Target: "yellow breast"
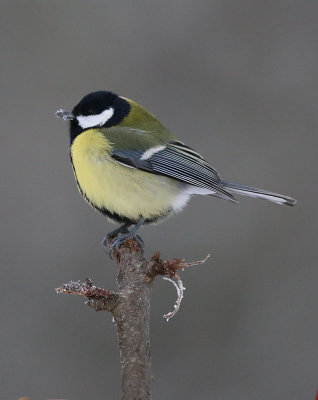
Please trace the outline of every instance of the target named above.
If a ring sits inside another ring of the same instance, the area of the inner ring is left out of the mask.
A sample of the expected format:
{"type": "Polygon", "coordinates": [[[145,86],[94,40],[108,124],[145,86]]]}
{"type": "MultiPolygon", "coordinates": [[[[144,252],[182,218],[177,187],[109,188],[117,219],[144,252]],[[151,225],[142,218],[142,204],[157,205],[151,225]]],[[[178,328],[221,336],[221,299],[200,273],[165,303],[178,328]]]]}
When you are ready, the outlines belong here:
{"type": "Polygon", "coordinates": [[[107,140],[104,135],[92,129],[90,129],[77,136],[72,145],[71,150],[72,160],[77,180],[81,190],[90,203],[94,206],[100,209],[105,209],[111,213],[115,213],[129,219],[136,221],[142,216],[149,220],[165,215],[170,212],[179,194],[178,187],[178,182],[163,176],[153,174],[124,166],[110,157],[111,149],[111,145],[107,140]]]}

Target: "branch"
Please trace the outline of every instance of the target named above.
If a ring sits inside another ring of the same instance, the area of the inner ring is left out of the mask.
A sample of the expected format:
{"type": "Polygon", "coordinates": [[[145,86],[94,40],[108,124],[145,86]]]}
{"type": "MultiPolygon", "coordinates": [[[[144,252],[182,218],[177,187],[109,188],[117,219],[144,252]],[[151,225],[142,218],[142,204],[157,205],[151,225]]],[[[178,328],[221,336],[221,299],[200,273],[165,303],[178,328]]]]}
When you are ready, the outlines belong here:
{"type": "Polygon", "coordinates": [[[117,326],[120,353],[122,384],[122,400],[149,400],[152,380],[150,350],[149,322],[150,316],[150,304],[151,294],[154,278],[159,275],[172,282],[176,286],[178,297],[174,310],[163,316],[168,320],[174,316],[179,309],[183,296],[184,287],[177,271],[192,266],[204,263],[210,255],[203,260],[190,263],[186,263],[183,258],[167,261],[160,259],[160,253],[156,252],[150,261],[146,260],[137,242],[133,239],[129,239],[122,245],[118,251],[113,252],[113,256],[117,260],[118,272],[117,282],[119,291],[116,293],[94,286],[88,278],[85,282],[73,281],[64,284],[55,290],[59,293],[66,293],[80,295],[86,298],[86,303],[97,311],[107,311],[112,314],[117,326]]]}
{"type": "Polygon", "coordinates": [[[55,289],[57,293],[64,293],[80,295],[88,299],[84,303],[92,307],[97,311],[107,311],[112,312],[118,306],[119,302],[119,295],[101,288],[94,286],[89,278],[85,278],[85,282],[77,281],[71,281],[55,289]]]}
{"type": "Polygon", "coordinates": [[[183,293],[185,289],[181,280],[179,276],[178,275],[177,282],[168,277],[164,277],[163,279],[169,281],[175,286],[177,293],[177,300],[175,305],[174,306],[174,310],[163,315],[164,319],[165,317],[168,323],[169,319],[173,317],[178,311],[181,305],[181,304],[183,297],[183,293]]]}
{"type": "Polygon", "coordinates": [[[199,265],[205,263],[210,256],[209,253],[203,260],[187,263],[186,264],[184,259],[176,259],[168,261],[160,260],[160,252],[156,252],[152,258],[150,266],[150,270],[148,276],[151,278],[157,275],[164,275],[163,279],[171,282],[175,286],[177,293],[177,300],[173,311],[169,312],[163,316],[167,321],[171,318],[177,313],[180,308],[184,293],[185,288],[182,281],[180,277],[177,273],[177,270],[182,269],[182,271],[186,268],[192,266],[199,265]],[[174,280],[170,278],[176,278],[174,280]]]}

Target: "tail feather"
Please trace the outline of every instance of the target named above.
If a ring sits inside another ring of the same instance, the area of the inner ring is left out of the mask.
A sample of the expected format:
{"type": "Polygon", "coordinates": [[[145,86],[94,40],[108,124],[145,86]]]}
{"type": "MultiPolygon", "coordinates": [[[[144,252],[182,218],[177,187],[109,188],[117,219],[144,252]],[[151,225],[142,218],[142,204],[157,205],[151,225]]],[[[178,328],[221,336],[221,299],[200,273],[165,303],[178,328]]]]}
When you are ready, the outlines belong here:
{"type": "Polygon", "coordinates": [[[280,204],[285,204],[290,206],[294,206],[297,201],[293,198],[276,193],[257,188],[242,185],[229,182],[224,182],[223,180],[222,185],[228,190],[236,194],[257,198],[268,200],[280,204]]]}

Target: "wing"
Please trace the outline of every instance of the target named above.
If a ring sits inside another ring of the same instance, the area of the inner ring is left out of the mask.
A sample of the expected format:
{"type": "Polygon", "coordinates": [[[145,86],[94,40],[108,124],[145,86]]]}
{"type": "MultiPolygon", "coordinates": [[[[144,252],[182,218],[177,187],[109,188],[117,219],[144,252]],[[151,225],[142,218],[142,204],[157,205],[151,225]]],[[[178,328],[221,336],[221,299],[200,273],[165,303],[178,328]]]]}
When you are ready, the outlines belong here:
{"type": "Polygon", "coordinates": [[[112,157],[119,162],[128,167],[136,168],[145,171],[166,176],[180,181],[190,185],[211,191],[211,194],[229,200],[236,201],[233,195],[226,190],[222,184],[219,176],[217,172],[210,164],[205,161],[201,155],[181,142],[177,141],[172,141],[165,145],[157,145],[146,150],[132,149],[114,149],[112,153],[112,157]]]}

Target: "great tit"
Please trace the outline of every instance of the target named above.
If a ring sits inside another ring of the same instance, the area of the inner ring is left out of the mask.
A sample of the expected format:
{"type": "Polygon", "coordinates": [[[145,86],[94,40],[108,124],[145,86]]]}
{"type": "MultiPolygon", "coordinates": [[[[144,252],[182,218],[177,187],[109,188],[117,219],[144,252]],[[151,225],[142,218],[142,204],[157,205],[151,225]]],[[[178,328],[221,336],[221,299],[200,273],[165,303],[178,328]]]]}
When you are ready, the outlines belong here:
{"type": "Polygon", "coordinates": [[[89,204],[112,221],[122,223],[121,227],[108,234],[107,238],[116,238],[112,245],[117,248],[128,238],[135,237],[142,246],[143,242],[136,232],[142,224],[153,223],[173,213],[181,211],[192,195],[209,195],[237,203],[233,193],[267,200],[280,204],[295,205],[295,199],[279,194],[256,188],[233,183],[221,180],[216,170],[197,152],[177,139],[156,117],[136,102],[108,91],[98,91],[86,95],[70,112],[60,110],[56,111],[57,116],[70,121],[70,154],[74,173],[80,193],[89,204]],[[128,227],[135,225],[129,232],[128,227]]]}

